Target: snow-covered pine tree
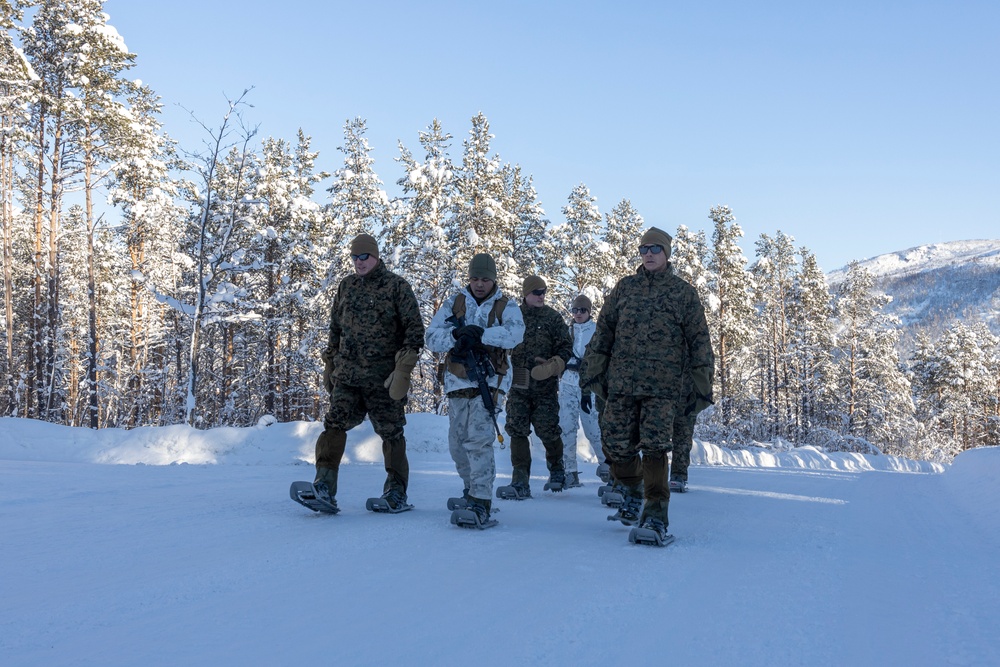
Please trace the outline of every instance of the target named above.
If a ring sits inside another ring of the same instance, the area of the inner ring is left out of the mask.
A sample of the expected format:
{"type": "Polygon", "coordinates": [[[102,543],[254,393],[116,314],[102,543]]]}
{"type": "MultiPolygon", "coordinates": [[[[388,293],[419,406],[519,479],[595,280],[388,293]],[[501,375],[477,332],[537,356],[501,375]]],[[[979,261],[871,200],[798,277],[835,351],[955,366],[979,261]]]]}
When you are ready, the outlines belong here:
{"type": "Polygon", "coordinates": [[[546,257],[545,252],[548,222],[545,218],[545,212],[538,200],[531,176],[524,177],[521,166],[506,164],[502,169],[504,188],[503,208],[512,215],[512,224],[508,229],[511,257],[514,263],[510,269],[513,274],[522,278],[532,274],[547,276],[553,275],[552,257],[546,257]]]}
{"type": "Polygon", "coordinates": [[[910,372],[919,419],[948,445],[943,451],[935,452],[936,457],[948,460],[962,451],[978,446],[994,446],[998,444],[997,404],[998,400],[998,377],[1000,373],[1000,350],[997,337],[981,322],[971,325],[957,321],[934,343],[925,335],[919,339],[918,348],[911,363],[910,372]]]}
{"type": "Polygon", "coordinates": [[[601,278],[599,300],[590,295],[597,312],[599,303],[603,303],[603,296],[612,289],[619,279],[635,271],[639,264],[638,245],[646,226],[645,221],[628,199],[623,199],[605,216],[604,243],[601,254],[594,258],[596,269],[601,278]]]}
{"type": "MultiPolygon", "coordinates": [[[[455,260],[458,249],[457,238],[452,234],[455,196],[454,166],[449,154],[452,135],[444,131],[439,121],[435,118],[426,129],[419,133],[419,141],[424,153],[423,161],[419,161],[400,143],[400,161],[406,173],[398,182],[403,191],[392,230],[385,238],[391,249],[393,267],[408,279],[413,289],[426,325],[443,302],[465,278],[465,267],[460,267],[455,260]]],[[[442,412],[445,406],[442,377],[439,371],[444,357],[425,351],[413,376],[411,395],[413,408],[442,412]]]]}
{"type": "Polygon", "coordinates": [[[673,238],[671,257],[670,262],[674,272],[690,284],[695,287],[707,313],[715,303],[715,299],[709,288],[712,278],[710,271],[707,267],[709,255],[705,231],[692,232],[684,225],[679,225],[673,238]]]}
{"type": "Polygon", "coordinates": [[[33,291],[34,303],[31,321],[32,340],[25,380],[28,403],[27,416],[60,422],[64,418],[63,383],[56,361],[60,300],[58,251],[64,195],[77,174],[78,164],[74,166],[73,146],[67,144],[71,126],[76,121],[67,110],[73,99],[69,92],[73,85],[81,54],[77,23],[90,10],[91,0],[44,0],[37,5],[31,24],[22,28],[21,42],[32,69],[38,76],[30,106],[34,160],[27,165],[34,189],[24,197],[34,213],[33,291]]]}
{"type": "Polygon", "coordinates": [[[755,298],[759,310],[756,321],[758,329],[755,337],[756,383],[757,399],[762,408],[766,422],[758,433],[763,440],[771,440],[776,436],[788,439],[793,437],[793,412],[795,404],[789,332],[792,289],[797,265],[792,237],[778,231],[774,238],[762,233],[756,244],[757,259],[751,270],[757,288],[755,298]]]}
{"type": "Polygon", "coordinates": [[[263,401],[259,410],[282,421],[317,417],[317,358],[314,352],[325,344],[325,328],[316,326],[327,314],[314,312],[308,305],[314,301],[320,284],[311,259],[312,238],[322,221],[322,209],[310,199],[314,185],[330,175],[315,171],[316,153],[310,150],[311,139],[300,130],[295,148],[282,139],[268,138],[262,143],[260,165],[253,180],[253,198],[257,204],[248,213],[249,223],[254,232],[250,240],[251,263],[256,266],[254,286],[258,293],[255,309],[261,313],[262,320],[252,326],[259,329],[265,346],[258,346],[262,371],[263,401]]]}
{"type": "Polygon", "coordinates": [[[171,351],[178,312],[165,304],[175,295],[179,276],[175,258],[178,240],[182,235],[181,226],[186,214],[177,202],[178,188],[170,173],[173,167],[180,166],[174,142],[163,132],[159,117],[162,107],[160,99],[148,86],[138,85],[131,90],[128,102],[131,115],[131,140],[120,147],[122,154],[113,172],[109,189],[109,200],[122,211],[121,223],[114,228],[129,261],[127,290],[129,319],[120,361],[122,389],[116,396],[123,403],[115,409],[121,420],[116,425],[126,427],[154,424],[175,423],[179,415],[177,411],[178,369],[170,370],[176,357],[171,351]]]}
{"type": "Polygon", "coordinates": [[[714,226],[708,266],[711,274],[710,290],[717,300],[717,306],[706,311],[716,356],[716,414],[723,427],[733,427],[740,412],[749,412],[746,390],[749,383],[748,349],[753,340],[756,313],[753,300],[754,282],[746,267],[747,261],[738,243],[743,233],[729,206],[717,206],[710,209],[709,216],[714,226]]]}
{"type": "Polygon", "coordinates": [[[596,201],[585,184],[581,183],[572,190],[562,211],[566,222],[557,225],[550,230],[548,243],[552,249],[552,257],[561,257],[559,274],[550,276],[550,292],[549,303],[565,310],[577,295],[583,293],[593,293],[600,290],[602,277],[594,265],[594,258],[601,254],[602,244],[602,217],[596,201]]]}
{"type": "Polygon", "coordinates": [[[845,280],[839,284],[835,297],[835,312],[838,322],[837,349],[839,413],[842,417],[842,431],[848,444],[853,438],[853,450],[877,452],[879,447],[884,451],[898,452],[905,447],[914,425],[913,419],[914,409],[910,384],[903,373],[896,348],[898,340],[898,319],[882,311],[891,298],[875,290],[874,277],[856,261],[849,263],[845,280]]]}
{"type": "Polygon", "coordinates": [[[801,269],[795,279],[789,311],[789,331],[791,343],[791,359],[797,396],[794,442],[801,444],[827,445],[831,424],[830,417],[835,405],[835,370],[832,360],[834,345],[834,332],[832,299],[825,275],[819,266],[814,254],[803,246],[799,251],[801,269]]]}
{"type": "Polygon", "coordinates": [[[321,292],[326,301],[324,311],[328,313],[337,287],[343,277],[353,272],[353,266],[348,251],[349,242],[361,232],[380,237],[390,221],[390,201],[381,181],[374,170],[374,159],[371,155],[371,147],[366,137],[367,121],[359,116],[344,123],[344,144],[337,149],[343,154],[343,166],[334,172],[331,186],[327,189],[332,198],[326,208],[319,248],[325,249],[321,262],[326,267],[321,292]]]}
{"type": "Polygon", "coordinates": [[[94,210],[94,193],[123,158],[125,147],[137,140],[132,125],[133,118],[124,101],[136,84],[122,76],[134,63],[135,55],[128,52],[124,42],[114,27],[107,23],[108,15],[102,12],[103,0],[80,0],[79,13],[74,16],[70,32],[77,38],[69,49],[78,62],[69,71],[69,82],[75,94],[67,100],[66,115],[73,121],[68,125],[67,142],[74,145],[79,156],[84,200],[87,278],[88,310],[88,325],[87,366],[85,386],[89,416],[85,423],[91,428],[97,428],[100,421],[100,409],[98,401],[98,364],[99,348],[103,343],[98,334],[97,311],[97,269],[95,261],[98,218],[94,210]]]}
{"type": "Polygon", "coordinates": [[[463,272],[473,254],[488,251],[496,260],[499,286],[508,294],[519,294],[521,276],[515,275],[509,231],[515,223],[512,215],[503,208],[504,194],[504,179],[499,155],[491,153],[491,142],[494,137],[489,130],[489,122],[482,112],[473,117],[468,137],[463,143],[463,157],[461,166],[455,172],[456,194],[450,235],[457,250],[455,257],[456,264],[463,272]]]}
{"type": "Polygon", "coordinates": [[[14,46],[13,30],[23,17],[22,9],[8,0],[0,0],[0,235],[2,239],[3,311],[0,315],[4,332],[3,356],[0,360],[2,379],[0,402],[0,415],[13,416],[22,414],[21,394],[15,369],[23,365],[18,358],[15,330],[26,329],[16,318],[15,297],[15,261],[14,246],[15,224],[14,193],[17,167],[29,161],[24,149],[30,142],[28,105],[32,94],[31,83],[35,78],[35,74],[21,51],[14,46]]]}

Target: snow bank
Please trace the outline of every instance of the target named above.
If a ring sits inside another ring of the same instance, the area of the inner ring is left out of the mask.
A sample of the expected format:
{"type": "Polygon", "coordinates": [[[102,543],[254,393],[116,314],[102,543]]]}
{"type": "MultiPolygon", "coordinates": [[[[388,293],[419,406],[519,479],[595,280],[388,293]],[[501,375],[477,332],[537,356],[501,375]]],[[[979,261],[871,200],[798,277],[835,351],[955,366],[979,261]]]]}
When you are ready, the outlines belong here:
{"type": "Polygon", "coordinates": [[[945,487],[962,509],[974,516],[984,517],[988,526],[992,526],[995,535],[1000,531],[1000,447],[984,447],[965,451],[956,457],[943,478],[945,487]]]}
{"type": "MultiPolygon", "coordinates": [[[[226,464],[263,465],[313,463],[315,441],[323,426],[316,422],[279,423],[263,418],[257,426],[242,428],[228,427],[200,430],[184,425],[98,430],[61,426],[33,420],[4,418],[0,422],[0,459],[11,460],[163,465],[178,464],[226,464]]],[[[892,457],[836,452],[830,453],[808,446],[780,452],[761,448],[734,451],[696,440],[692,452],[692,464],[741,467],[784,468],[856,472],[877,470],[899,472],[939,473],[945,470],[943,465],[892,457]]],[[[407,450],[414,454],[439,454],[447,457],[448,417],[421,413],[407,415],[407,450]]],[[[367,421],[349,433],[345,463],[382,464],[381,442],[367,421]]]]}
{"type": "Polygon", "coordinates": [[[879,470],[883,471],[921,473],[942,473],[946,467],[941,464],[882,455],[878,456],[844,452],[826,452],[811,446],[804,446],[785,451],[776,451],[758,447],[752,447],[741,450],[731,450],[695,439],[691,454],[691,464],[743,467],[786,468],[855,472],[879,470]]]}

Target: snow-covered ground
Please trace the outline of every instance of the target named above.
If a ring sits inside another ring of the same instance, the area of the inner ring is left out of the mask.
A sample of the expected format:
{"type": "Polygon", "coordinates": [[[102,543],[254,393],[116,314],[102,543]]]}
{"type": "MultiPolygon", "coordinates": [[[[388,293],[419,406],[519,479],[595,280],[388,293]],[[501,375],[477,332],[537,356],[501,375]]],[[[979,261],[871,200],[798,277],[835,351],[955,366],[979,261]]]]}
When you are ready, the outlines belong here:
{"type": "MultiPolygon", "coordinates": [[[[535,453],[534,499],[520,503],[497,501],[499,527],[483,532],[454,528],[443,503],[462,488],[446,451],[447,418],[430,415],[408,416],[412,513],[379,516],[364,511],[364,498],[380,493],[383,477],[380,445],[367,423],[352,432],[338,499],[344,511],[338,516],[315,515],[287,498],[289,482],[312,477],[311,453],[319,424],[297,423],[199,431],[181,427],[94,431],[0,418],[0,665],[600,665],[1000,665],[1000,448],[967,451],[947,469],[885,457],[830,455],[806,448],[787,453],[731,452],[706,444],[696,444],[690,493],[671,498],[671,529],[678,541],[666,549],[629,545],[626,527],[605,520],[591,463],[583,463],[585,487],[556,495],[542,493],[543,458],[535,453]]],[[[497,450],[500,480],[510,475],[508,450],[497,450]]]]}

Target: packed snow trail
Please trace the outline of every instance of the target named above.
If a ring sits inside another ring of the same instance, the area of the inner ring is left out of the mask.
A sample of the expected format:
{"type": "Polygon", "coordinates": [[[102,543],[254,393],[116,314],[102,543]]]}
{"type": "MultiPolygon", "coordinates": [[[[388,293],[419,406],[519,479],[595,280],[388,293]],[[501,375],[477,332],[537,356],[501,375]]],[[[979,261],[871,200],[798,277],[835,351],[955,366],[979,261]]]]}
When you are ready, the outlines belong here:
{"type": "MultiPolygon", "coordinates": [[[[692,467],[690,493],[672,496],[670,529],[678,541],[663,550],[627,544],[628,527],[606,521],[592,464],[582,464],[584,487],[520,502],[495,501],[497,528],[473,532],[450,525],[445,501],[462,489],[446,453],[413,453],[409,496],[416,509],[396,516],[366,512],[364,499],[382,487],[381,465],[351,464],[341,471],[340,515],[316,515],[288,499],[289,482],[311,476],[310,465],[118,466],[0,460],[0,599],[0,661],[5,665],[292,664],[304,661],[374,666],[395,658],[410,664],[639,664],[667,662],[701,665],[1000,664],[995,619],[1000,617],[996,564],[1000,558],[996,514],[983,514],[944,475],[692,467]]],[[[510,472],[498,451],[499,479],[510,472]]]]}

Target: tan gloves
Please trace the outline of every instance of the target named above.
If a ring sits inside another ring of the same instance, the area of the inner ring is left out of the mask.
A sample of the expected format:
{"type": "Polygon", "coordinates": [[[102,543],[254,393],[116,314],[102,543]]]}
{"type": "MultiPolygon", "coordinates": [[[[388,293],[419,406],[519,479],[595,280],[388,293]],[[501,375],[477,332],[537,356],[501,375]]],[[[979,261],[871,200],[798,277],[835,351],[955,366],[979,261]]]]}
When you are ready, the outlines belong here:
{"type": "Polygon", "coordinates": [[[410,376],[420,356],[418,351],[407,349],[398,351],[395,357],[395,368],[385,381],[384,386],[389,389],[389,395],[392,400],[401,400],[406,397],[410,386],[410,376]]]}
{"type": "Polygon", "coordinates": [[[537,381],[544,380],[558,375],[565,369],[565,362],[560,356],[554,356],[546,360],[540,357],[535,358],[536,365],[531,369],[531,377],[537,381]]]}

